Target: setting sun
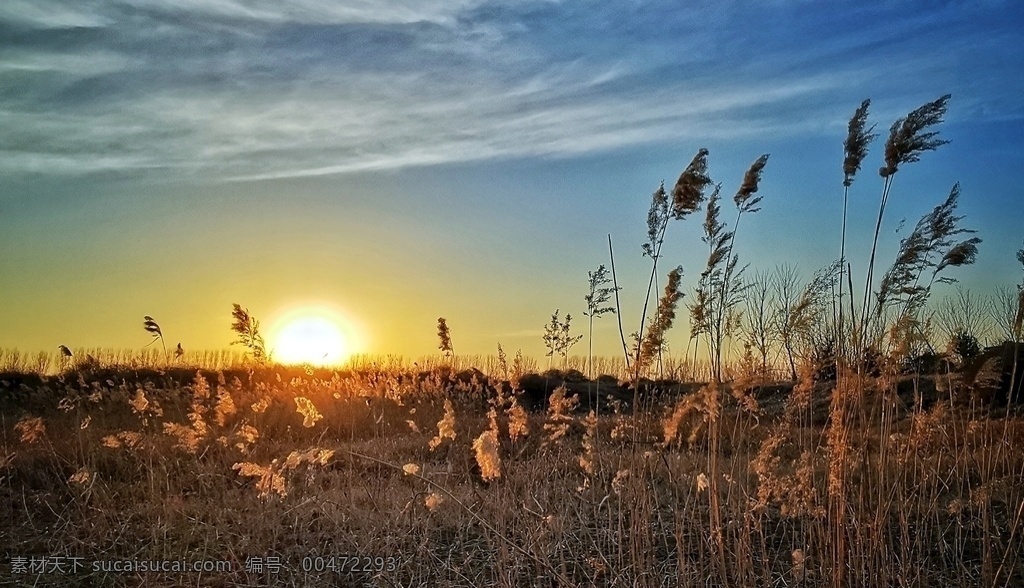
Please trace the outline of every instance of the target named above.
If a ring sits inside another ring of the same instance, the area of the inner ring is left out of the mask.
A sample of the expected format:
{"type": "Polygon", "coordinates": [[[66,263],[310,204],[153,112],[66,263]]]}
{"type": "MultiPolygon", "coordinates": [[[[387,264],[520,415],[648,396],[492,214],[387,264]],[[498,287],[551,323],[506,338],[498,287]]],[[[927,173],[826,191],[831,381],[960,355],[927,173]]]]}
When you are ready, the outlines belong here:
{"type": "Polygon", "coordinates": [[[351,326],[338,312],[318,307],[308,307],[286,312],[271,325],[270,334],[270,347],[274,360],[287,364],[335,365],[346,361],[355,351],[356,342],[351,331],[351,326]]]}

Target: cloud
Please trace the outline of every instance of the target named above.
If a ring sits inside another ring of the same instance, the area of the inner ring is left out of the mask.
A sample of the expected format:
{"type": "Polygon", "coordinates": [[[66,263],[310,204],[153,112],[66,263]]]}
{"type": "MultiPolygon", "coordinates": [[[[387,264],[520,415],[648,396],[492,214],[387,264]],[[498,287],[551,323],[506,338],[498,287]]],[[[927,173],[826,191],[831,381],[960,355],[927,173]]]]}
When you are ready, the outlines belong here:
{"type": "MultiPolygon", "coordinates": [[[[916,87],[947,91],[959,83],[972,112],[995,118],[1021,116],[1013,91],[1021,82],[984,90],[950,73],[949,55],[969,46],[997,50],[989,39],[1020,40],[1012,29],[964,29],[946,41],[941,55],[933,47],[937,25],[963,16],[952,9],[924,12],[827,15],[809,6],[779,6],[758,16],[742,3],[716,3],[687,12],[657,1],[596,3],[449,1],[358,2],[203,0],[143,0],[63,2],[13,0],[0,7],[0,32],[8,41],[0,51],[0,170],[14,174],[189,173],[216,179],[264,179],[386,169],[503,157],[561,157],[646,143],[815,133],[840,123],[862,96],[907,94],[905,79],[918,76],[916,87]],[[870,25],[823,36],[820,30],[854,15],[870,25]],[[900,59],[883,59],[898,48],[900,59]]],[[[966,57],[958,68],[976,65],[966,57]]],[[[1020,62],[1020,50],[1006,58],[1020,62]]]]}

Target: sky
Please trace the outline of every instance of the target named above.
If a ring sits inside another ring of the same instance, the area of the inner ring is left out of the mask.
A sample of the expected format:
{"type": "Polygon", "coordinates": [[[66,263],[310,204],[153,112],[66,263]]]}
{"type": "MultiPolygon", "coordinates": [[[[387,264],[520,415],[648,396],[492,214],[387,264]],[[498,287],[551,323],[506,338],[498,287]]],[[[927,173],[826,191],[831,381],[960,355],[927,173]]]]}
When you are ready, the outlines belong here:
{"type": "MultiPolygon", "coordinates": [[[[843,147],[848,119],[863,99],[871,98],[870,121],[880,133],[850,191],[849,255],[855,276],[863,278],[881,186],[882,148],[890,123],[924,103],[952,93],[941,136],[951,142],[897,173],[882,230],[879,265],[891,262],[901,237],[960,181],[963,221],[983,238],[977,264],[951,273],[980,295],[1021,282],[1015,253],[1024,238],[1019,172],[1024,166],[1024,7],[1013,1],[944,2],[696,1],[421,0],[328,2],[321,0],[3,0],[0,17],[0,347],[33,351],[69,347],[140,348],[151,340],[141,327],[143,314],[158,320],[169,343],[192,350],[227,348],[232,303],[241,303],[270,330],[301,309],[328,309],[360,352],[414,357],[437,352],[436,320],[446,317],[457,354],[490,354],[502,347],[543,357],[542,328],[556,309],[573,316],[574,332],[583,333],[588,271],[609,263],[607,237],[612,235],[626,333],[637,330],[650,264],[641,254],[651,194],[663,180],[670,186],[700,147],[709,148],[709,173],[726,195],[725,220],[732,224],[731,196],[758,155],[771,154],[760,187],[762,211],[743,219],[734,248],[751,273],[793,263],[807,277],[839,256],[843,147]]],[[[682,264],[689,295],[706,260],[699,217],[670,225],[658,288],[668,268],[682,264]]],[[[594,352],[614,356],[620,348],[616,319],[607,314],[595,323],[594,352]]],[[[684,349],[688,336],[685,316],[669,337],[671,348],[684,349]]]]}

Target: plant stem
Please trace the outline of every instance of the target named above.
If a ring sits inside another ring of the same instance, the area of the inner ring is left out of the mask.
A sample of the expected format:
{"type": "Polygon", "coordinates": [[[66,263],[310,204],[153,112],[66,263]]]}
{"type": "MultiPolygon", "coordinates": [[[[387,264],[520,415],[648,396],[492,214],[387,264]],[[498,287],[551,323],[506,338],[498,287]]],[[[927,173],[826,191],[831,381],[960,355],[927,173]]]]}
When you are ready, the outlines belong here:
{"type": "Polygon", "coordinates": [[[614,257],[611,234],[608,234],[608,242],[613,284],[615,291],[616,312],[621,341],[628,372],[630,368],[630,357],[624,335],[620,302],[619,297],[619,289],[617,285],[617,281],[614,261],[614,257]]]}
{"type": "Polygon", "coordinates": [[[858,348],[863,347],[866,342],[871,293],[871,286],[873,279],[873,273],[877,250],[878,239],[886,205],[892,183],[893,175],[890,175],[885,178],[878,216],[876,222],[864,291],[864,299],[862,304],[860,341],[858,343],[858,348]]]}

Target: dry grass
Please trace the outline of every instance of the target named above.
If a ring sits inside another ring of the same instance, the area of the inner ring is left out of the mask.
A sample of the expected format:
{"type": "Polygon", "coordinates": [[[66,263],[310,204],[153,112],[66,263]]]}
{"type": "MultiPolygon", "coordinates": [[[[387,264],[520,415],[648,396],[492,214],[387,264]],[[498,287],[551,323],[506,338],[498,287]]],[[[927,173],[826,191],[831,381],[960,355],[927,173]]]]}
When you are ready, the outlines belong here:
{"type": "MultiPolygon", "coordinates": [[[[203,371],[184,383],[158,379],[140,382],[48,378],[39,394],[18,397],[4,392],[0,500],[5,554],[59,555],[101,559],[223,559],[235,562],[235,572],[211,574],[42,575],[47,582],[114,585],[321,585],[332,581],[343,585],[812,586],[840,581],[841,585],[1019,585],[1024,579],[1021,532],[1024,503],[1024,419],[930,395],[926,408],[913,408],[886,379],[863,381],[865,405],[856,405],[860,390],[831,388],[814,382],[809,368],[792,394],[779,395],[747,377],[742,387],[712,386],[637,414],[581,415],[562,391],[547,414],[526,414],[507,393],[482,381],[458,392],[442,375],[410,380],[399,371],[286,377],[266,371],[237,377],[203,371]],[[335,554],[396,558],[395,570],[353,573],[303,572],[302,558],[335,554]],[[244,572],[246,557],[280,556],[288,567],[274,576],[244,572]],[[612,435],[626,423],[631,433],[612,435]]],[[[8,566],[0,570],[4,581],[16,579],[8,566]]]]}

